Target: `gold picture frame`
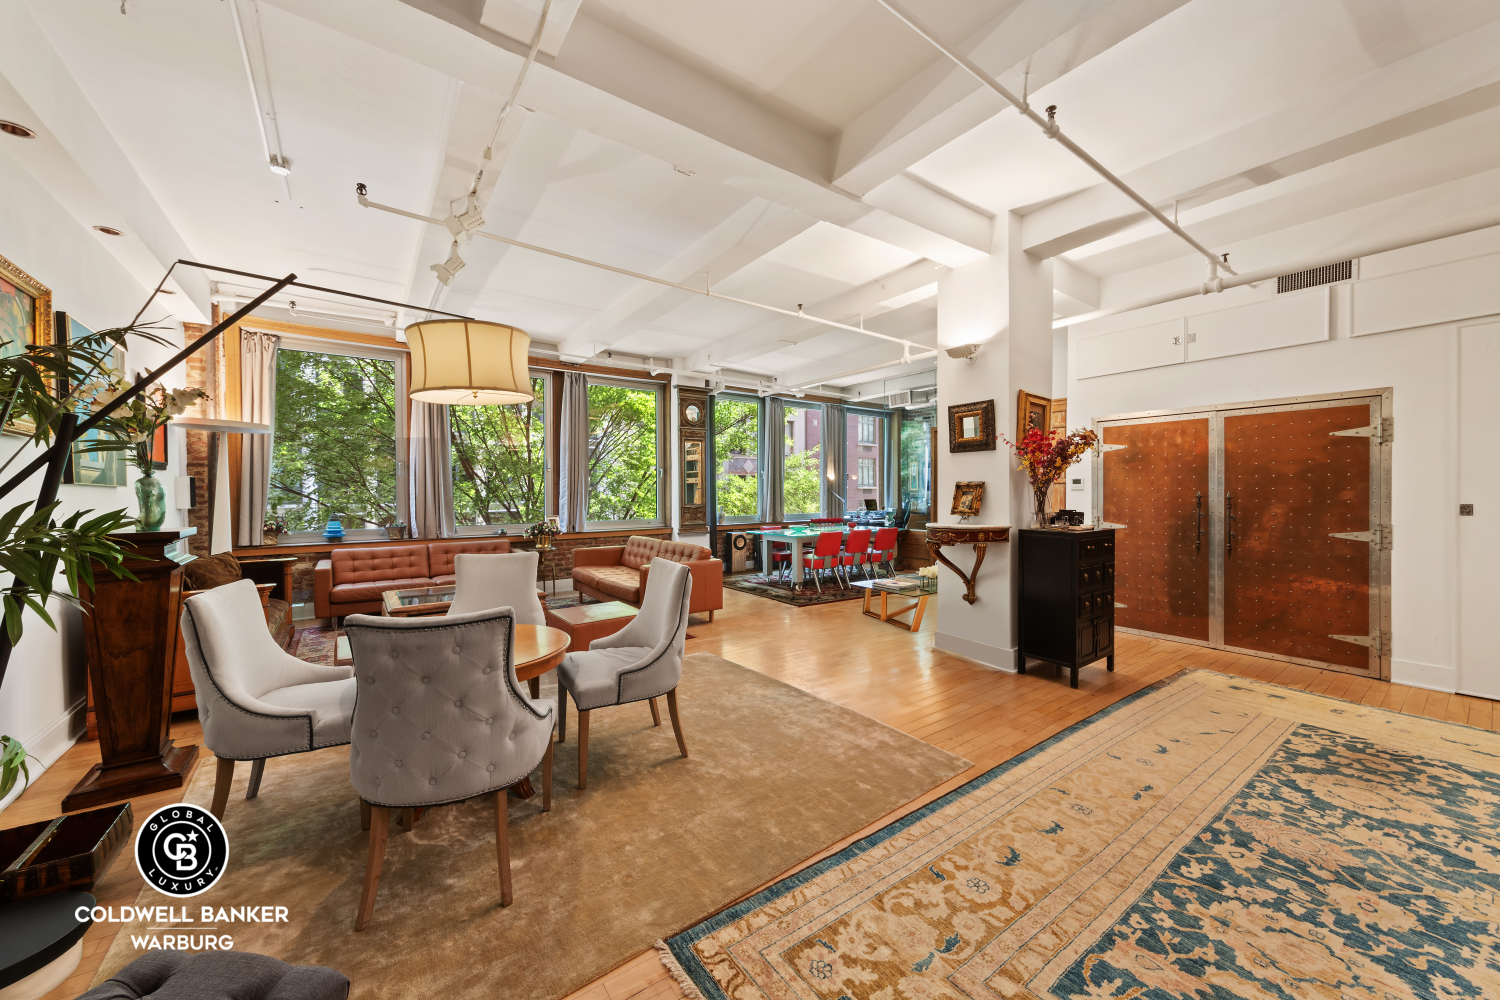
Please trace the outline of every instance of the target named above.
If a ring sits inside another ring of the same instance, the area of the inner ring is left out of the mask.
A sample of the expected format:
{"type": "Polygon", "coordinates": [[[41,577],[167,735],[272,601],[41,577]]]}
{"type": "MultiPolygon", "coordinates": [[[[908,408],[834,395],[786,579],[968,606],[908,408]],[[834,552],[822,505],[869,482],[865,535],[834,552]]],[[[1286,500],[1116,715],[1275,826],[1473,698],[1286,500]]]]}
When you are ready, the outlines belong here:
{"type": "Polygon", "coordinates": [[[955,485],[954,494],[950,514],[968,517],[977,515],[981,507],[985,483],[984,481],[957,481],[955,485]]]}
{"type": "MultiPolygon", "coordinates": [[[[51,291],[8,259],[0,256],[0,358],[23,355],[29,345],[53,344],[53,312],[51,291]]],[[[6,424],[0,431],[29,437],[36,432],[31,420],[17,419],[6,424]]]]}
{"type": "Polygon", "coordinates": [[[991,450],[996,450],[996,424],[994,399],[948,406],[949,428],[949,452],[965,452],[991,450]]]}

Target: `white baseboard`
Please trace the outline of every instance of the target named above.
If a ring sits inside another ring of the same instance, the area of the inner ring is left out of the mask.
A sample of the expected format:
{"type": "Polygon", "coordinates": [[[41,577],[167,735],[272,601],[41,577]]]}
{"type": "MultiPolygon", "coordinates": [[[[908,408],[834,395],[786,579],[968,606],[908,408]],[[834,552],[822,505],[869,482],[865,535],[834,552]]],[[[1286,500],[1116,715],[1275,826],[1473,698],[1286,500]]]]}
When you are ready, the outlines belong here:
{"type": "Polygon", "coordinates": [[[983,666],[1011,673],[1016,673],[1016,652],[1014,648],[1000,647],[939,631],[935,635],[934,649],[957,656],[983,666]]]}
{"type": "Polygon", "coordinates": [[[1455,693],[1458,685],[1458,671],[1456,667],[1438,665],[1392,658],[1391,664],[1391,682],[1446,693],[1455,693]]]}
{"type": "MultiPolygon", "coordinates": [[[[37,732],[28,736],[22,735],[17,736],[32,758],[28,760],[31,782],[35,782],[47,768],[55,762],[84,735],[85,725],[86,699],[80,699],[76,703],[37,732]]],[[[23,790],[19,781],[17,785],[4,800],[0,800],[0,813],[19,796],[23,790]]]]}

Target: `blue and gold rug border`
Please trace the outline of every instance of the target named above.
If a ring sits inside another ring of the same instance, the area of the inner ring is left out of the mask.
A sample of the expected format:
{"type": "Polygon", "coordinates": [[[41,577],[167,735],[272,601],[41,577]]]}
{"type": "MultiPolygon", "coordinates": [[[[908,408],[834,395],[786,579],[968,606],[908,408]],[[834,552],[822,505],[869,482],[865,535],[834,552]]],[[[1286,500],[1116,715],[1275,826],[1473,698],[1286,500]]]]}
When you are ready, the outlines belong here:
{"type": "Polygon", "coordinates": [[[1207,674],[1238,680],[1245,679],[1202,668],[1184,668],[1121,699],[1000,764],[840,851],[782,879],[752,896],[721,911],[664,941],[662,945],[676,963],[680,972],[688,978],[705,1000],[730,1000],[699,960],[692,947],[697,941],[868,851],[949,805],[996,780],[1057,744],[1143,698],[1156,693],[1194,674],[1207,674]]]}

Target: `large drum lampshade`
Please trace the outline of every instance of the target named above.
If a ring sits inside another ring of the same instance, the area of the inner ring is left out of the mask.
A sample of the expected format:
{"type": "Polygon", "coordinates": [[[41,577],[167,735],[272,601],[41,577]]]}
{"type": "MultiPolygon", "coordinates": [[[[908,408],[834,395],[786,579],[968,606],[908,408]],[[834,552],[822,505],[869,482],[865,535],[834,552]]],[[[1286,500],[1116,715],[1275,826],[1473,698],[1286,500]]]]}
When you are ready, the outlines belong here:
{"type": "Polygon", "coordinates": [[[405,328],[411,359],[410,398],[431,403],[455,405],[502,405],[533,401],[528,362],[530,338],[526,332],[506,325],[466,320],[440,320],[415,323],[405,328]]]}

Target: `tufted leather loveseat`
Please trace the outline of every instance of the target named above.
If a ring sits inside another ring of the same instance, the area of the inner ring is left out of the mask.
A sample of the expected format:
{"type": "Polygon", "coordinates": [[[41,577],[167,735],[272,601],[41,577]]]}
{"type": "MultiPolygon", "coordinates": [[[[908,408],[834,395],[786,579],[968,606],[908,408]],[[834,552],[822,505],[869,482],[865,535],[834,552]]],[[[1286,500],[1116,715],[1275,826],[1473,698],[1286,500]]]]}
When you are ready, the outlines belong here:
{"type": "Polygon", "coordinates": [[[645,590],[652,558],[660,558],[687,565],[692,577],[692,593],[689,611],[694,614],[707,613],[712,621],[714,611],[723,608],[723,563],[706,548],[695,544],[642,536],[630,536],[625,545],[574,549],[571,575],[577,592],[602,601],[620,601],[639,606],[645,590]]]}
{"type": "Polygon", "coordinates": [[[314,590],[315,616],[321,618],[367,613],[381,613],[383,592],[390,590],[452,585],[455,578],[452,558],[459,553],[504,553],[510,551],[510,540],[489,538],[335,550],[329,559],[319,561],[315,567],[314,590]]]}

